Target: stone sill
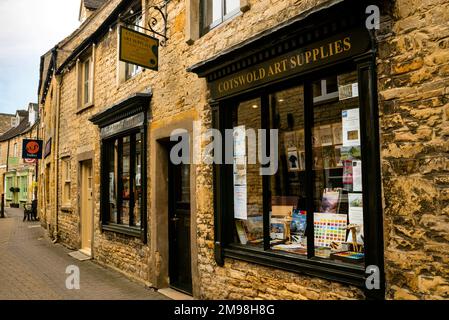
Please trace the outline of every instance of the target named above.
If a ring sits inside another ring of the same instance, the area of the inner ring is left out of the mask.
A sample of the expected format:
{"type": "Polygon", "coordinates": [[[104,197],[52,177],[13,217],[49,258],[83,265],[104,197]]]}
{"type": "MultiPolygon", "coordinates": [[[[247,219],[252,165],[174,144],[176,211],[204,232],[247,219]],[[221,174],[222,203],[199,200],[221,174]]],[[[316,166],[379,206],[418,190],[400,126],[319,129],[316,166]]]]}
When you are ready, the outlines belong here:
{"type": "Polygon", "coordinates": [[[89,103],[91,104],[88,104],[78,109],[78,110],[74,113],[78,115],[91,108],[94,107],[94,103],[89,103]]]}
{"type": "Polygon", "coordinates": [[[140,228],[135,228],[124,226],[112,224],[103,224],[102,226],[102,230],[104,230],[123,234],[135,237],[139,237],[140,238],[142,234],[142,232],[140,228]]]}
{"type": "Polygon", "coordinates": [[[72,209],[70,205],[64,205],[62,206],[61,207],[61,211],[66,212],[72,212],[72,209]]]}
{"type": "Polygon", "coordinates": [[[224,257],[230,258],[244,261],[300,274],[306,274],[310,276],[352,285],[363,289],[365,285],[365,270],[361,267],[354,265],[337,263],[323,260],[319,258],[294,257],[291,255],[270,251],[264,251],[260,249],[248,248],[238,245],[230,245],[224,249],[224,257]]]}

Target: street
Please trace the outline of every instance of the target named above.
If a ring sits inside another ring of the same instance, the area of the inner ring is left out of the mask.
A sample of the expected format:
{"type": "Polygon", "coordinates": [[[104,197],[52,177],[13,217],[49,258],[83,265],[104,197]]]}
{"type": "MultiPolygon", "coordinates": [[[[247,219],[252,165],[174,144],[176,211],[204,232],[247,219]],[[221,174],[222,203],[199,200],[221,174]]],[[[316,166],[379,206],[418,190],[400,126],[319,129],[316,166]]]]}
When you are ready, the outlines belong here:
{"type": "Polygon", "coordinates": [[[71,300],[75,299],[88,300],[92,299],[129,300],[157,300],[166,298],[153,290],[145,288],[143,284],[134,283],[119,273],[105,268],[91,261],[78,261],[67,254],[71,251],[59,244],[53,244],[45,235],[45,231],[38,221],[28,221],[22,222],[23,213],[21,209],[6,208],[6,218],[0,220],[0,300],[71,300]],[[71,265],[78,266],[80,271],[80,289],[66,289],[66,279],[70,275],[66,273],[66,268],[71,265]]]}

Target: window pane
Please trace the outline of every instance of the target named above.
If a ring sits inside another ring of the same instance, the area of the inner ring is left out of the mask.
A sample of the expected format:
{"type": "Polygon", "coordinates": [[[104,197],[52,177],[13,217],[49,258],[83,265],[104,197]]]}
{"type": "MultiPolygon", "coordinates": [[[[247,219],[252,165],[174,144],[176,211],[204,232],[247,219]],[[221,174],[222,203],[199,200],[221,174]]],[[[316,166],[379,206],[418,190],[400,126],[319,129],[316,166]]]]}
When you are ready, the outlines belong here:
{"type": "Polygon", "coordinates": [[[129,225],[130,221],[129,219],[130,215],[130,154],[130,136],[123,138],[122,154],[121,159],[122,168],[121,169],[122,197],[120,214],[121,213],[120,219],[120,223],[124,225],[129,225]]]}
{"type": "Polygon", "coordinates": [[[325,103],[316,103],[313,110],[314,116],[313,139],[314,196],[314,234],[315,256],[344,262],[363,263],[363,205],[361,144],[360,139],[360,118],[359,114],[357,76],[355,72],[335,76],[336,82],[334,89],[331,81],[327,82],[329,90],[338,90],[339,94],[335,100],[331,100],[325,103]]]}
{"type": "Polygon", "coordinates": [[[263,246],[263,204],[262,177],[260,174],[260,165],[257,161],[257,130],[261,128],[261,103],[260,99],[255,99],[250,101],[242,102],[233,112],[234,148],[233,183],[235,228],[236,242],[247,245],[263,246]]]}
{"type": "Polygon", "coordinates": [[[304,123],[304,91],[302,86],[270,95],[270,102],[271,128],[278,129],[278,150],[279,160],[277,173],[271,177],[271,197],[270,236],[272,249],[286,251],[294,254],[307,255],[306,224],[305,152],[304,123]]]}
{"type": "Polygon", "coordinates": [[[90,93],[89,90],[90,70],[90,61],[89,59],[85,61],[84,66],[84,102],[85,104],[89,102],[90,99],[89,98],[90,93]]]}
{"type": "Polygon", "coordinates": [[[141,226],[141,216],[142,194],[142,172],[141,174],[142,166],[142,157],[141,153],[142,143],[142,137],[141,133],[136,133],[136,156],[134,160],[135,162],[135,176],[133,189],[134,191],[134,201],[133,220],[135,226],[141,226]]]}
{"type": "Polygon", "coordinates": [[[210,26],[214,24],[214,25],[222,21],[223,12],[222,3],[223,0],[204,0],[202,1],[203,5],[203,26],[206,27],[210,26]]]}
{"type": "Polygon", "coordinates": [[[116,223],[118,222],[117,197],[118,187],[117,183],[118,171],[118,140],[114,140],[108,149],[109,168],[108,173],[109,171],[109,186],[108,191],[109,197],[109,222],[116,223]]]}
{"type": "Polygon", "coordinates": [[[240,8],[240,0],[225,0],[225,15],[226,15],[240,8]]]}

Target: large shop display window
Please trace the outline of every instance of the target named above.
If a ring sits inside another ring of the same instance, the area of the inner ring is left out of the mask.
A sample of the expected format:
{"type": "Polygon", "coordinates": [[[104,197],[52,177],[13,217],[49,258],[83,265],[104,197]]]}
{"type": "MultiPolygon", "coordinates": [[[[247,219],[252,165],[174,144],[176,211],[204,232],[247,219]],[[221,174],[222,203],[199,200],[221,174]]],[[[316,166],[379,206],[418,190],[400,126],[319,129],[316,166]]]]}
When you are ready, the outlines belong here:
{"type": "Polygon", "coordinates": [[[139,132],[109,139],[104,142],[105,153],[107,157],[106,171],[108,175],[108,188],[104,191],[108,194],[104,197],[109,200],[105,216],[103,218],[103,223],[107,224],[139,229],[141,224],[142,190],[141,175],[142,177],[142,134],[139,132]]]}
{"type": "Polygon", "coordinates": [[[362,156],[364,152],[361,141],[361,128],[357,71],[344,73],[330,74],[322,78],[311,79],[307,83],[261,95],[257,98],[236,103],[232,113],[232,127],[234,131],[233,198],[234,243],[238,246],[280,254],[285,256],[316,260],[324,259],[337,265],[364,266],[365,251],[364,244],[364,219],[362,169],[362,156]],[[261,141],[254,143],[251,128],[256,132],[260,128],[278,129],[278,167],[275,175],[265,176],[260,175],[261,164],[248,160],[256,153],[261,141]],[[306,103],[305,85],[309,88],[310,98],[306,103]]]}

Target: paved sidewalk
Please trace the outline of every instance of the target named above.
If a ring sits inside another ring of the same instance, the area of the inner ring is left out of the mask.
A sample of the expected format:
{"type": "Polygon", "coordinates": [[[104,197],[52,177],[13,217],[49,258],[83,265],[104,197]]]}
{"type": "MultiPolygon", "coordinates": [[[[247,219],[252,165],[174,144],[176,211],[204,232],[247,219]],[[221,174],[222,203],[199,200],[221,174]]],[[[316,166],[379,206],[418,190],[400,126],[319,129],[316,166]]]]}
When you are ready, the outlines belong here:
{"type": "Polygon", "coordinates": [[[78,261],[68,255],[69,250],[58,244],[52,244],[46,236],[39,222],[31,221],[22,222],[24,212],[20,209],[6,208],[7,217],[0,220],[0,300],[17,299],[21,300],[52,299],[101,299],[124,300],[134,299],[145,300],[166,299],[165,296],[146,288],[141,284],[132,282],[119,273],[102,267],[91,261],[78,261]],[[80,270],[80,290],[68,290],[65,285],[67,276],[66,269],[70,265],[77,265],[80,270]]]}

